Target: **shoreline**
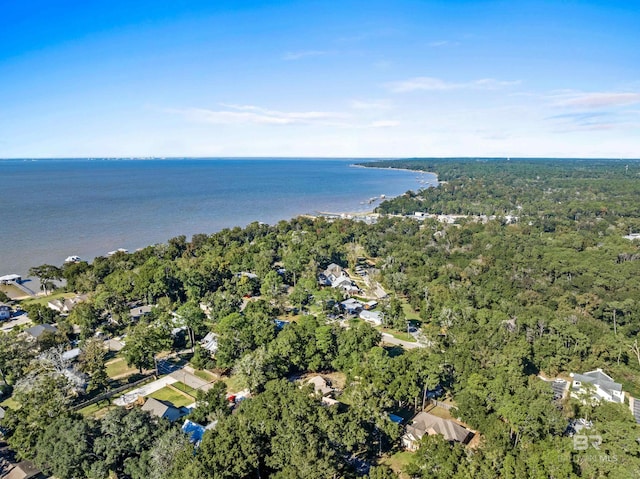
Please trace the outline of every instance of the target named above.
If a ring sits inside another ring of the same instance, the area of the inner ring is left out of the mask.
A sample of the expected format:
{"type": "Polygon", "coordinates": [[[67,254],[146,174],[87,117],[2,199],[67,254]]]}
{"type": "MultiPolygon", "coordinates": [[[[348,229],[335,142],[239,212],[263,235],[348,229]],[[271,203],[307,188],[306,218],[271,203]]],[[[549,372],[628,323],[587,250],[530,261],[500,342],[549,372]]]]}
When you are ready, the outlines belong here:
{"type": "MultiPolygon", "coordinates": [[[[59,204],[66,205],[65,212],[73,210],[73,214],[58,215],[62,221],[53,221],[58,227],[45,235],[38,233],[38,228],[26,227],[25,215],[14,219],[9,215],[8,221],[17,221],[16,247],[5,249],[4,257],[0,254],[1,274],[15,273],[29,279],[28,268],[42,264],[62,265],[65,257],[76,255],[89,262],[121,247],[133,251],[183,235],[190,237],[195,234],[215,234],[226,228],[245,227],[254,222],[263,222],[273,225],[280,221],[289,221],[299,216],[325,216],[361,218],[372,215],[380,201],[400,196],[410,190],[416,191],[427,185],[419,184],[416,179],[426,178],[423,173],[404,169],[404,175],[375,174],[375,170],[403,170],[396,168],[373,168],[368,175],[342,169],[348,166],[356,166],[352,162],[327,162],[327,168],[320,169],[320,174],[301,163],[294,171],[296,182],[311,185],[308,189],[281,187],[291,167],[265,162],[260,165],[260,174],[248,173],[250,181],[244,181],[232,192],[238,196],[217,198],[220,193],[202,193],[212,188],[212,183],[200,184],[195,196],[180,194],[169,215],[170,221],[155,221],[153,215],[157,214],[156,199],[153,204],[131,192],[137,189],[118,187],[113,195],[118,202],[104,211],[104,217],[87,210],[88,201],[73,201],[73,197],[67,192],[55,190],[59,204]],[[253,203],[246,201],[255,184],[266,186],[253,203]],[[153,205],[143,209],[124,207],[125,203],[153,205]],[[80,228],[81,235],[70,235],[74,228],[80,228]],[[237,202],[243,207],[234,208],[227,207],[237,202]],[[239,209],[237,215],[230,215],[230,209],[239,209]],[[74,219],[88,217],[88,222],[74,219]],[[137,229],[142,234],[130,234],[137,229]],[[47,236],[47,242],[38,239],[47,236]],[[281,189],[285,191],[285,195],[279,194],[281,189]],[[287,197],[296,199],[292,203],[287,197]]],[[[86,161],[87,166],[79,171],[72,165],[75,181],[88,199],[93,199],[96,189],[92,182],[95,176],[83,175],[94,162],[86,161]]],[[[134,172],[141,173],[141,182],[135,182],[144,191],[150,180],[148,167],[136,166],[134,172]]],[[[207,166],[209,172],[221,172],[232,179],[228,164],[218,168],[216,161],[207,166]]],[[[107,171],[127,173],[127,182],[131,183],[130,166],[121,170],[114,161],[107,171]]],[[[165,161],[162,168],[172,173],[179,163],[165,161]]],[[[31,208],[35,218],[54,213],[31,208]]],[[[197,182],[199,171],[187,168],[188,176],[197,182]]],[[[244,163],[233,165],[237,173],[245,169],[244,163]]],[[[220,190],[226,188],[228,182],[214,185],[220,190]]],[[[437,184],[437,177],[428,177],[429,184],[437,184]]],[[[47,167],[41,171],[51,176],[51,169],[47,167]]],[[[14,166],[15,171],[23,171],[23,166],[14,166]]],[[[170,182],[163,186],[175,190],[170,182]]],[[[54,175],[61,175],[60,169],[55,169],[54,175]]],[[[21,199],[14,202],[23,206],[21,199]]]]}
{"type": "Polygon", "coordinates": [[[420,170],[416,170],[407,168],[381,167],[377,166],[368,166],[356,164],[350,164],[349,167],[359,168],[363,168],[378,169],[387,171],[391,170],[392,171],[401,171],[415,173],[433,175],[435,178],[436,182],[440,183],[437,173],[420,170]]]}

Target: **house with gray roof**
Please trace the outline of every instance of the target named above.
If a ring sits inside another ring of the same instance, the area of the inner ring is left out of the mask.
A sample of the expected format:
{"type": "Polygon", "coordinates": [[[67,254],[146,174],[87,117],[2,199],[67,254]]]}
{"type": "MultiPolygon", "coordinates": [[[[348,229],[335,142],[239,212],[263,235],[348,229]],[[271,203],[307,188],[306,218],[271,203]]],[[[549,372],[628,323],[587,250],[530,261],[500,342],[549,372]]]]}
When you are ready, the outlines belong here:
{"type": "Polygon", "coordinates": [[[172,422],[187,414],[184,411],[176,407],[168,401],[163,401],[150,397],[146,401],[142,407],[142,411],[148,411],[152,415],[159,418],[164,418],[172,422]]]}
{"type": "Polygon", "coordinates": [[[58,332],[56,327],[50,324],[43,324],[37,325],[29,328],[24,331],[27,335],[27,337],[33,340],[39,340],[43,333],[47,332],[54,333],[58,332]]]}
{"type": "Polygon", "coordinates": [[[402,437],[402,443],[407,449],[413,451],[417,450],[420,441],[424,435],[441,435],[446,440],[450,442],[458,442],[463,444],[467,444],[473,436],[473,432],[451,420],[441,418],[432,414],[424,412],[420,412],[412,419],[412,423],[406,427],[405,433],[402,437]]]}
{"type": "Polygon", "coordinates": [[[326,396],[332,393],[334,390],[329,384],[327,380],[322,377],[323,376],[316,375],[307,380],[305,384],[309,384],[313,385],[315,393],[321,396],[326,396]]]}
{"type": "Polygon", "coordinates": [[[621,384],[616,382],[599,367],[595,370],[582,374],[571,373],[570,375],[573,379],[571,387],[571,396],[579,399],[582,394],[589,388],[591,389],[591,396],[594,401],[599,402],[602,400],[618,403],[624,403],[624,392],[621,384]]]}
{"type": "Polygon", "coordinates": [[[131,320],[136,321],[145,316],[150,315],[154,306],[152,305],[143,305],[141,306],[137,306],[130,309],[129,314],[131,320]]]}

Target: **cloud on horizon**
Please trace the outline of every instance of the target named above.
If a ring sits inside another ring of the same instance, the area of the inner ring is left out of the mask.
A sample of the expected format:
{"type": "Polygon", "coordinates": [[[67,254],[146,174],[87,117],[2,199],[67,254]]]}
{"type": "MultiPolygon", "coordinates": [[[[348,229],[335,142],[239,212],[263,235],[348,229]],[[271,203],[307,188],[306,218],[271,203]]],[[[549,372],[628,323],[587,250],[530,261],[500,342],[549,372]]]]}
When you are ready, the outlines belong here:
{"type": "Polygon", "coordinates": [[[252,105],[221,104],[226,110],[214,110],[202,108],[171,109],[165,111],[180,114],[192,121],[215,124],[252,124],[275,125],[312,124],[339,125],[339,120],[344,119],[348,116],[342,113],[319,111],[287,112],[267,109],[252,105]]]}
{"type": "Polygon", "coordinates": [[[349,102],[350,108],[358,110],[382,110],[391,108],[391,102],[385,99],[365,100],[360,100],[354,99],[349,102]]]}
{"type": "Polygon", "coordinates": [[[277,126],[288,125],[314,125],[341,128],[368,129],[373,128],[389,128],[398,126],[401,122],[383,119],[364,122],[362,118],[358,119],[347,113],[323,111],[310,111],[288,112],[268,109],[253,105],[221,104],[224,110],[215,110],[195,107],[180,109],[164,109],[165,112],[180,115],[190,121],[201,123],[224,125],[273,125],[277,126]]]}
{"type": "Polygon", "coordinates": [[[628,106],[636,104],[640,104],[640,93],[628,92],[571,92],[556,96],[555,106],[575,108],[590,109],[613,107],[628,106]]]}
{"type": "Polygon", "coordinates": [[[415,77],[406,80],[388,83],[386,88],[395,93],[402,93],[416,91],[441,91],[464,90],[497,90],[503,88],[520,84],[520,80],[510,81],[503,81],[490,78],[480,79],[468,82],[450,82],[434,77],[415,77]]]}

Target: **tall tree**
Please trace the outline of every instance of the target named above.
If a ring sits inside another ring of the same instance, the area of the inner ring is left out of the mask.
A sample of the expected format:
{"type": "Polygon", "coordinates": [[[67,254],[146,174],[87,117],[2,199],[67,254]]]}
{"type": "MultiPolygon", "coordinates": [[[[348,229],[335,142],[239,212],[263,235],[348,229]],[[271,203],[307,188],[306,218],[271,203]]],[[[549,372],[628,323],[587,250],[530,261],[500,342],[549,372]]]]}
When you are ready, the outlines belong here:
{"type": "Polygon", "coordinates": [[[128,365],[137,367],[141,374],[143,369],[152,369],[155,365],[155,355],[158,353],[171,347],[171,340],[164,330],[145,321],[141,321],[130,329],[126,339],[125,347],[123,349],[123,353],[128,365]]]}
{"type": "Polygon", "coordinates": [[[54,281],[58,281],[62,279],[63,273],[60,268],[49,264],[43,264],[43,265],[29,268],[29,275],[37,277],[41,284],[41,288],[44,292],[46,294],[55,287],[54,281]]]}

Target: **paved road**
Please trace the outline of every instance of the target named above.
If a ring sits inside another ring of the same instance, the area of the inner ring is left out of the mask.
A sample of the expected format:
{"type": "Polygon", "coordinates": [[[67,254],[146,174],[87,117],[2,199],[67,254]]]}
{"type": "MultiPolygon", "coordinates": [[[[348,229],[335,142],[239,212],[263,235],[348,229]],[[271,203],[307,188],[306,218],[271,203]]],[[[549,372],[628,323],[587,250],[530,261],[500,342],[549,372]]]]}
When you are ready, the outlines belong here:
{"type": "Polygon", "coordinates": [[[159,375],[167,375],[172,373],[181,369],[181,367],[173,362],[161,359],[162,360],[157,360],[157,364],[158,370],[159,375]]]}

